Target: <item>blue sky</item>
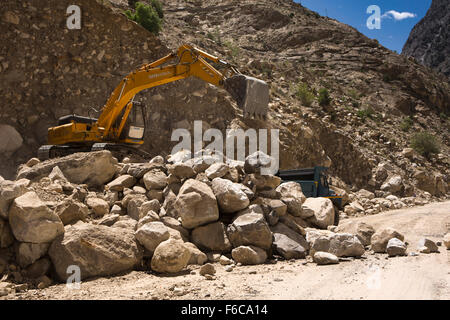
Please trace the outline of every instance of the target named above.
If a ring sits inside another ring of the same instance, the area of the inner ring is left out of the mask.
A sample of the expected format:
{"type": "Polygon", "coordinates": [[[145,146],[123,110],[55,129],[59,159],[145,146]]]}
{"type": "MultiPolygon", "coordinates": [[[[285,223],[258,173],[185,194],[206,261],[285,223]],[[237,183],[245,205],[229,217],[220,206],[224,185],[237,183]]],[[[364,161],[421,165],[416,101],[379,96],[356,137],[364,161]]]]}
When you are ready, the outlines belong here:
{"type": "Polygon", "coordinates": [[[384,46],[401,54],[403,46],[407,39],[411,30],[425,15],[431,4],[432,0],[294,0],[297,2],[323,16],[328,16],[353,27],[370,38],[376,39],[384,46]],[[370,5],[376,5],[380,7],[381,11],[381,28],[370,30],[366,23],[371,14],[366,13],[367,9],[370,5]]]}

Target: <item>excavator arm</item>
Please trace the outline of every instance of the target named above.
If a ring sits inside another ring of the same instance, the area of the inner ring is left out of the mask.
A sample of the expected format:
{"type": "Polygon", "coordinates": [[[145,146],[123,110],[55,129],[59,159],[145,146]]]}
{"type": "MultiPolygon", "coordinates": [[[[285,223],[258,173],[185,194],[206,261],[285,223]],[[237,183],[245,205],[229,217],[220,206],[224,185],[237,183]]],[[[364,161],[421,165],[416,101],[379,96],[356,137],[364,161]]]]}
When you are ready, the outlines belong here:
{"type": "Polygon", "coordinates": [[[263,81],[243,75],[233,66],[222,60],[199,49],[185,44],[180,47],[177,51],[151,63],[142,66],[125,77],[114,90],[107,101],[98,120],[90,122],[86,121],[78,122],[78,118],[89,119],[82,117],[68,118],[67,122],[49,129],[48,137],[49,143],[56,145],[76,144],[109,143],[142,144],[142,139],[123,139],[121,136],[133,107],[135,95],[141,91],[147,89],[193,76],[228,91],[243,111],[244,116],[266,117],[269,97],[268,85],[263,81]],[[213,67],[212,63],[222,66],[220,71],[213,67]]]}
{"type": "MultiPolygon", "coordinates": [[[[186,45],[184,45],[179,48],[177,53],[168,55],[152,63],[143,66],[137,70],[125,77],[115,89],[108,100],[98,121],[98,126],[104,128],[104,137],[113,140],[120,136],[123,125],[129,112],[125,112],[118,130],[113,130],[112,126],[116,122],[118,117],[127,106],[131,109],[130,103],[136,94],[143,90],[164,84],[193,76],[219,87],[224,87],[225,83],[231,83],[232,76],[239,75],[239,71],[236,68],[224,61],[199,49],[186,45]],[[210,64],[208,60],[221,65],[224,67],[224,71],[219,71],[210,64]],[[175,63],[164,65],[174,60],[175,63]]],[[[260,107],[261,112],[252,112],[257,116],[265,116],[267,109],[263,102],[260,107]]],[[[239,101],[237,90],[233,90],[230,84],[227,88],[235,99],[239,101]]],[[[249,79],[261,82],[261,92],[267,87],[262,81],[250,77],[240,76],[249,79]]],[[[268,101],[268,92],[262,92],[267,94],[268,101]]]]}

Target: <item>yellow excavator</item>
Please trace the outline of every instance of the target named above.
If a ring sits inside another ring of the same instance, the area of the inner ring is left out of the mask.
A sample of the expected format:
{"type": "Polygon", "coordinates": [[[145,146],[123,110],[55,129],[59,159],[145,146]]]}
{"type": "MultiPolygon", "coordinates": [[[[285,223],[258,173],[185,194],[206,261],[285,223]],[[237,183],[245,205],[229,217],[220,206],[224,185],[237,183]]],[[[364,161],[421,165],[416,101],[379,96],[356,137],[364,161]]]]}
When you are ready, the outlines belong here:
{"type": "Polygon", "coordinates": [[[152,63],[146,64],[126,76],[115,89],[104,106],[98,119],[94,118],[75,115],[70,115],[59,118],[57,126],[48,129],[48,144],[39,148],[38,157],[42,160],[66,155],[76,152],[83,152],[103,150],[109,150],[124,154],[133,153],[147,158],[148,154],[144,151],[136,148],[144,143],[144,136],[146,121],[146,114],[142,104],[133,100],[135,95],[143,90],[193,76],[219,87],[224,88],[232,97],[243,111],[244,117],[266,118],[269,100],[269,87],[264,81],[243,75],[232,65],[218,58],[190,45],[184,44],[177,51],[162,58],[152,63]],[[212,64],[219,65],[217,70],[212,64]]]}

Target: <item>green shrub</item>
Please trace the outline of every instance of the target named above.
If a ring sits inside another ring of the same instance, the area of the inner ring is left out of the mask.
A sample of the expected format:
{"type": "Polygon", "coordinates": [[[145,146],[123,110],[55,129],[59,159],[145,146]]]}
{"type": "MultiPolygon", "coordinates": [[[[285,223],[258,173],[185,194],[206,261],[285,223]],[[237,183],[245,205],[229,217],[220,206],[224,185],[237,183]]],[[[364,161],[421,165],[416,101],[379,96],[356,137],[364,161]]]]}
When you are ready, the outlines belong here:
{"type": "Polygon", "coordinates": [[[139,0],[128,0],[128,4],[131,8],[135,8],[136,2],[139,0]]]}
{"type": "Polygon", "coordinates": [[[400,125],[400,129],[405,132],[409,131],[409,130],[413,125],[414,124],[413,119],[409,116],[403,119],[400,125]]]}
{"type": "Polygon", "coordinates": [[[314,95],[309,89],[307,84],[305,83],[299,83],[297,86],[296,91],[296,95],[300,100],[302,104],[308,107],[310,107],[311,106],[313,101],[314,101],[314,95]]]}
{"type": "Polygon", "coordinates": [[[411,139],[410,146],[418,153],[423,156],[428,157],[432,154],[439,153],[440,151],[440,146],[438,140],[432,135],[426,132],[421,132],[413,135],[411,139]]]}
{"type": "Polygon", "coordinates": [[[131,20],[135,21],[149,31],[155,34],[158,34],[162,27],[162,20],[158,14],[157,10],[151,5],[147,5],[137,1],[135,13],[133,13],[129,10],[125,10],[125,15],[131,20]]]}
{"type": "Polygon", "coordinates": [[[348,93],[353,100],[357,100],[359,99],[359,95],[357,91],[354,89],[350,89],[348,93]]]}
{"type": "Polygon", "coordinates": [[[330,105],[331,101],[331,98],[327,89],[325,88],[323,88],[319,90],[319,94],[318,101],[320,106],[326,106],[330,105]]]}
{"type": "Polygon", "coordinates": [[[238,56],[240,52],[240,48],[231,41],[225,41],[224,44],[230,51],[232,57],[234,58],[238,57],[238,56]]]}
{"type": "Polygon", "coordinates": [[[364,121],[368,118],[373,119],[374,115],[375,115],[375,111],[369,106],[370,107],[358,110],[357,115],[357,116],[361,118],[362,121],[364,121]]]}
{"type": "Polygon", "coordinates": [[[155,10],[160,18],[163,19],[164,15],[161,2],[158,0],[151,0],[151,4],[152,6],[155,10]]]}

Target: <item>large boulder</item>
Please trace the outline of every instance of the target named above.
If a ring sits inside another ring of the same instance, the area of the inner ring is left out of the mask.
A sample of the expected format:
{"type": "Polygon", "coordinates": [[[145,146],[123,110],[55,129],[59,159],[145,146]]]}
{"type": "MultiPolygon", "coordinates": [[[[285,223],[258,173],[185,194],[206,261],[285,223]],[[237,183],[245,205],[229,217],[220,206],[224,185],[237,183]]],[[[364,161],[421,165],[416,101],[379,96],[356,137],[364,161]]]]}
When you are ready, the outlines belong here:
{"type": "Polygon", "coordinates": [[[194,244],[189,242],[185,242],[184,244],[188,249],[190,252],[190,258],[188,264],[191,265],[203,265],[208,259],[207,260],[207,255],[198,249],[194,244]]]}
{"type": "Polygon", "coordinates": [[[189,230],[183,227],[180,221],[179,220],[169,216],[165,216],[161,217],[161,222],[169,228],[177,231],[181,234],[183,239],[185,239],[189,238],[189,230]]]}
{"type": "Polygon", "coordinates": [[[402,177],[398,175],[394,175],[385,181],[380,188],[383,191],[387,191],[393,193],[397,193],[403,190],[404,188],[403,181],[402,177]]]}
{"type": "Polygon", "coordinates": [[[0,181],[0,218],[7,220],[8,218],[9,209],[10,205],[14,199],[22,195],[27,192],[27,187],[30,182],[28,179],[21,179],[17,181],[12,181],[6,180],[0,181]]]}
{"type": "Polygon", "coordinates": [[[267,253],[262,249],[258,247],[254,246],[240,246],[232,250],[232,258],[238,263],[245,265],[252,265],[261,264],[265,262],[267,258],[267,253]]]}
{"type": "Polygon", "coordinates": [[[170,235],[168,228],[161,222],[157,221],[153,221],[155,222],[150,222],[145,224],[135,231],[135,235],[138,242],[142,245],[152,254],[160,243],[169,239],[170,235]]]}
{"type": "Polygon", "coordinates": [[[12,232],[7,221],[5,221],[0,218],[0,248],[4,248],[8,247],[14,242],[14,238],[12,234],[12,232]]]}
{"type": "Polygon", "coordinates": [[[45,275],[50,271],[51,266],[51,262],[49,258],[45,257],[36,261],[30,265],[25,269],[24,275],[28,278],[32,279],[36,279],[45,275]]]}
{"type": "Polygon", "coordinates": [[[121,228],[125,229],[134,234],[138,221],[137,221],[132,218],[128,216],[120,216],[117,220],[112,226],[114,228],[121,228]]]}
{"type": "Polygon", "coordinates": [[[340,262],[339,261],[338,257],[333,254],[326,252],[322,252],[318,251],[320,252],[316,252],[313,257],[314,262],[320,265],[338,264],[340,262]]]}
{"type": "Polygon", "coordinates": [[[122,205],[126,206],[127,210],[127,215],[137,221],[138,221],[145,216],[148,211],[144,212],[145,211],[141,209],[144,203],[146,203],[148,199],[145,195],[140,194],[136,194],[134,195],[126,196],[122,201],[122,205]]]}
{"type": "Polygon", "coordinates": [[[426,238],[423,238],[419,240],[418,247],[419,248],[425,247],[429,249],[429,252],[436,253],[434,252],[439,252],[439,249],[435,242],[431,240],[426,238]]]}
{"type": "Polygon", "coordinates": [[[95,151],[97,152],[77,153],[59,158],[48,160],[37,164],[30,168],[25,166],[19,172],[17,178],[26,178],[35,181],[49,175],[54,167],[58,166],[69,181],[76,184],[86,184],[90,187],[94,187],[101,186],[110,181],[116,172],[117,159],[112,156],[111,152],[107,151],[95,151]]]}
{"type": "Polygon", "coordinates": [[[279,185],[275,190],[280,193],[281,199],[287,206],[287,211],[294,216],[302,217],[303,218],[308,218],[314,214],[310,212],[303,212],[302,208],[302,204],[305,202],[306,198],[303,193],[300,184],[295,182],[291,181],[290,182],[286,182],[279,185]]]}
{"type": "Polygon", "coordinates": [[[367,224],[363,222],[359,222],[350,220],[344,222],[337,227],[335,231],[337,232],[341,232],[355,234],[363,245],[366,246],[370,245],[372,236],[375,232],[374,228],[370,225],[367,224]]]}
{"type": "Polygon", "coordinates": [[[246,193],[243,189],[247,187],[242,185],[231,181],[226,179],[219,178],[215,178],[212,182],[212,189],[219,205],[221,212],[226,213],[231,213],[236,212],[245,208],[251,203],[246,193]]]}
{"type": "Polygon", "coordinates": [[[86,204],[92,209],[96,217],[101,217],[109,213],[110,209],[108,202],[103,199],[94,197],[90,197],[86,199],[86,204]]]}
{"type": "Polygon", "coordinates": [[[371,240],[371,248],[374,252],[379,253],[385,253],[386,251],[387,245],[390,239],[396,238],[402,241],[404,240],[404,236],[392,228],[386,228],[379,230],[372,235],[371,240]]]}
{"type": "Polygon", "coordinates": [[[81,273],[81,279],[84,279],[96,276],[107,276],[117,274],[125,271],[130,270],[140,262],[142,257],[142,252],[135,240],[134,232],[126,228],[114,228],[80,222],[74,225],[66,226],[65,233],[53,241],[49,249],[49,255],[55,268],[55,270],[60,280],[65,281],[70,274],[67,273],[67,268],[72,265],[79,266],[81,273]]]}
{"type": "Polygon", "coordinates": [[[175,209],[181,219],[182,226],[189,229],[218,220],[219,216],[219,212],[216,199],[213,192],[210,187],[206,184],[197,180],[189,179],[183,185],[179,191],[178,195],[174,204],[175,209]]]}
{"type": "Polygon", "coordinates": [[[227,164],[219,162],[215,163],[214,163],[205,170],[205,173],[209,179],[221,178],[225,176],[229,171],[230,168],[229,167],[227,164]]]}
{"type": "Polygon", "coordinates": [[[281,182],[281,178],[277,176],[272,175],[250,174],[249,174],[247,179],[255,186],[257,191],[272,190],[276,189],[279,186],[281,182]]]}
{"type": "Polygon", "coordinates": [[[273,234],[273,243],[272,245],[275,251],[286,259],[300,259],[305,257],[309,248],[309,246],[303,236],[295,232],[291,229],[282,223],[279,223],[274,226],[270,228],[273,234]]]}
{"type": "Polygon", "coordinates": [[[85,220],[89,214],[89,210],[87,206],[75,200],[70,199],[66,199],[57,205],[55,209],[55,212],[59,217],[64,225],[71,224],[76,222],[80,220],[85,220]]]}
{"type": "Polygon", "coordinates": [[[303,203],[302,208],[304,215],[311,216],[311,222],[316,226],[320,228],[325,229],[329,226],[334,224],[335,218],[335,213],[332,201],[327,198],[318,197],[320,198],[309,198],[303,203]]]}
{"type": "Polygon", "coordinates": [[[143,202],[139,208],[139,217],[141,218],[145,216],[151,211],[155,212],[155,213],[159,214],[161,206],[158,200],[154,199],[150,201],[145,201],[144,204],[143,202]]]}
{"type": "Polygon", "coordinates": [[[265,174],[270,173],[265,171],[270,171],[272,165],[275,160],[271,157],[263,152],[259,151],[257,151],[246,157],[244,165],[244,169],[247,174],[256,173],[261,173],[265,174]]]}
{"type": "Polygon", "coordinates": [[[16,252],[16,257],[17,261],[22,268],[24,268],[30,265],[39,259],[47,253],[50,243],[27,243],[23,242],[18,245],[16,252]]]}
{"type": "Polygon", "coordinates": [[[286,225],[286,226],[290,228],[297,233],[301,234],[302,236],[306,236],[306,233],[305,228],[311,227],[310,223],[299,217],[294,216],[290,214],[286,214],[286,215],[280,217],[279,221],[286,225]]]}
{"type": "Polygon", "coordinates": [[[164,273],[174,273],[179,272],[186,267],[189,262],[191,254],[189,249],[180,240],[169,239],[159,244],[155,251],[151,260],[151,269],[157,272],[164,273]]]}
{"type": "Polygon", "coordinates": [[[53,212],[43,203],[35,192],[28,192],[14,200],[10,208],[9,215],[9,223],[14,235],[16,239],[22,242],[43,243],[50,242],[55,239],[58,235],[64,233],[64,226],[57,214],[53,212]]]}
{"type": "Polygon", "coordinates": [[[0,139],[0,151],[2,154],[7,153],[12,153],[21,147],[23,143],[23,139],[19,132],[13,127],[9,125],[5,124],[0,124],[0,137],[2,137],[2,139],[0,139]]]}
{"type": "Polygon", "coordinates": [[[257,213],[248,213],[240,215],[228,226],[227,231],[228,237],[234,247],[249,245],[253,245],[265,249],[269,249],[272,244],[272,234],[268,225],[264,218],[263,214],[257,213]]]}
{"type": "Polygon", "coordinates": [[[400,240],[396,238],[393,238],[389,240],[387,244],[386,251],[390,257],[399,256],[404,256],[406,253],[406,245],[400,240]]]}
{"type": "Polygon", "coordinates": [[[181,179],[191,178],[195,176],[195,172],[193,168],[189,165],[185,163],[176,163],[172,165],[168,165],[168,172],[178,178],[181,179]]]}
{"type": "Polygon", "coordinates": [[[364,247],[356,236],[348,233],[335,233],[325,230],[320,230],[307,228],[307,234],[306,239],[310,247],[310,255],[313,256],[317,252],[328,252],[333,254],[339,257],[359,257],[364,254],[365,250],[364,247]]]}
{"type": "Polygon", "coordinates": [[[226,231],[225,225],[221,222],[215,222],[206,225],[197,227],[193,230],[191,235],[192,241],[195,245],[204,250],[210,251],[225,252],[223,253],[229,252],[232,248],[231,244],[227,236],[226,231]]]}
{"type": "Polygon", "coordinates": [[[166,169],[164,165],[159,163],[129,163],[131,164],[127,164],[127,168],[126,172],[127,174],[132,176],[136,179],[138,180],[142,178],[148,172],[152,170],[159,171],[165,171],[166,169]]]}
{"type": "Polygon", "coordinates": [[[109,183],[107,185],[110,191],[123,191],[124,188],[131,188],[136,182],[136,178],[135,178],[131,175],[125,174],[127,175],[124,175],[120,176],[109,183]]]}
{"type": "Polygon", "coordinates": [[[154,190],[152,189],[160,190],[164,189],[167,185],[168,183],[168,179],[166,175],[163,171],[157,169],[153,169],[145,173],[143,177],[143,181],[147,190],[154,190]]]}

